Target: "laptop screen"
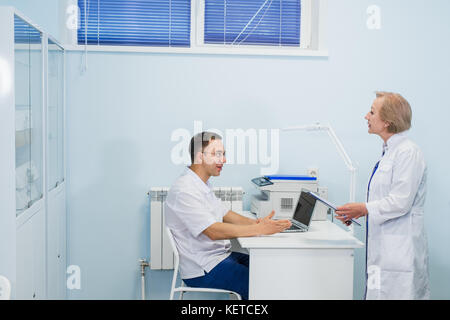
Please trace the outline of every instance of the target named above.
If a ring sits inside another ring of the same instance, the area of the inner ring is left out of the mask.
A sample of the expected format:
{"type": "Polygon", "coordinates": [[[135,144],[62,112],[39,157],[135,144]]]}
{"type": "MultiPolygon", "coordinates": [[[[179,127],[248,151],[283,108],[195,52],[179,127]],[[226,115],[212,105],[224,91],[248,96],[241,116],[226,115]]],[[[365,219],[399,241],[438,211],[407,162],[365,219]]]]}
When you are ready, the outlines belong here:
{"type": "Polygon", "coordinates": [[[302,191],[294,214],[293,219],[301,223],[306,226],[309,226],[315,206],[316,200],[314,197],[307,193],[302,191]]]}

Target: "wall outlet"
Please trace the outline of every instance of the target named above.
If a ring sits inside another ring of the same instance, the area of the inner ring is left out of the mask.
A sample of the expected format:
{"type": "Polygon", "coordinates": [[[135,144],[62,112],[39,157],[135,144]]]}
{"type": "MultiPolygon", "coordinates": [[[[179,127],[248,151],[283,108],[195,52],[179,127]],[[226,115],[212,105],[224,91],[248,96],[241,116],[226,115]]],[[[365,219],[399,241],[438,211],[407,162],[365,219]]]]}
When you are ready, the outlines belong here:
{"type": "Polygon", "coordinates": [[[326,187],[318,187],[318,195],[324,199],[328,199],[328,188],[326,187]]]}
{"type": "Polygon", "coordinates": [[[307,169],[307,173],[309,176],[318,178],[319,174],[319,168],[313,167],[311,167],[307,169]]]}

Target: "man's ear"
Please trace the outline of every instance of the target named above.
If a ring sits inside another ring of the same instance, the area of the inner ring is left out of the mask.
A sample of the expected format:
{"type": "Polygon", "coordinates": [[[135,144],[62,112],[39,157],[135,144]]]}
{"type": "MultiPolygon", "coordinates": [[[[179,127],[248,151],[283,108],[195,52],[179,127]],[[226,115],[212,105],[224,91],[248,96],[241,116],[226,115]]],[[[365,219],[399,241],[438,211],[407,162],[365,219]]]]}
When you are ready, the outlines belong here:
{"type": "Polygon", "coordinates": [[[203,162],[203,153],[199,151],[196,154],[195,158],[194,159],[194,164],[202,164],[203,162]]]}

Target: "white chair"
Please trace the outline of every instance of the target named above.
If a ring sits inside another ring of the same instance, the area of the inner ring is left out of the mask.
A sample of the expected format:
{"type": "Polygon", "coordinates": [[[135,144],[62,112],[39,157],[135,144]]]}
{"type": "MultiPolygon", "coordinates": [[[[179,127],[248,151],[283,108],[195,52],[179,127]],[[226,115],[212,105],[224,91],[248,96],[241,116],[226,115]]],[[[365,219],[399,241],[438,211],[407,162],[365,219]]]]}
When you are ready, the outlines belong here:
{"type": "Polygon", "coordinates": [[[6,277],[0,275],[0,300],[10,300],[11,291],[11,287],[10,282],[6,277]]]}
{"type": "Polygon", "coordinates": [[[228,290],[208,288],[189,287],[185,285],[181,279],[181,286],[176,288],[176,283],[178,275],[179,263],[179,256],[173,236],[169,228],[165,227],[166,232],[168,236],[170,243],[174,253],[174,271],[170,295],[170,300],[173,300],[175,292],[180,292],[179,300],[182,300],[184,292],[196,292],[219,293],[226,293],[230,294],[230,298],[235,297],[235,299],[240,300],[242,299],[240,295],[236,292],[228,290]]]}

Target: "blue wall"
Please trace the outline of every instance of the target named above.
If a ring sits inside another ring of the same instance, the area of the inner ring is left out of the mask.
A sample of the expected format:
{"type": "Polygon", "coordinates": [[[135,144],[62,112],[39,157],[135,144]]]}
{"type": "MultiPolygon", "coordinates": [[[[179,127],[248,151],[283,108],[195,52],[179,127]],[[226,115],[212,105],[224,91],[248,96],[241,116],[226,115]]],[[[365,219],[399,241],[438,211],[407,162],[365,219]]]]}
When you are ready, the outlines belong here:
{"type": "MultiPolygon", "coordinates": [[[[409,135],[423,148],[429,166],[426,224],[429,242],[432,298],[450,300],[450,219],[450,198],[447,190],[449,147],[448,149],[450,105],[446,96],[450,89],[450,23],[447,16],[450,9],[450,2],[446,0],[402,0],[392,1],[342,0],[328,2],[328,58],[307,58],[120,53],[88,53],[88,72],[80,73],[82,52],[69,52],[67,58],[68,237],[69,249],[68,263],[81,266],[81,290],[70,290],[69,297],[73,299],[139,299],[140,291],[138,258],[149,258],[149,203],[146,193],[152,186],[169,186],[184,168],[171,163],[170,152],[175,143],[170,141],[171,133],[178,128],[185,128],[192,132],[195,119],[203,121],[204,129],[270,129],[318,121],[331,123],[352,158],[358,165],[357,200],[364,201],[368,177],[381,151],[381,139],[368,135],[364,116],[370,107],[376,90],[388,90],[402,93],[411,103],[413,110],[413,126],[409,135]],[[366,8],[373,4],[381,6],[382,30],[368,30],[366,26],[366,8]]],[[[319,166],[321,184],[329,187],[330,199],[337,203],[346,202],[349,179],[345,166],[326,137],[319,133],[282,133],[280,139],[280,173],[302,174],[310,166],[319,166]]],[[[258,165],[230,165],[225,167],[220,178],[212,179],[213,185],[242,185],[247,191],[245,202],[247,209],[251,193],[250,179],[260,174],[258,165]]],[[[147,277],[148,298],[153,299],[167,299],[171,277],[171,271],[151,271],[147,277]]],[[[362,298],[364,283],[364,250],[359,250],[356,255],[355,274],[355,298],[362,298]]],[[[364,230],[356,229],[357,236],[363,240],[364,230]]]]}

